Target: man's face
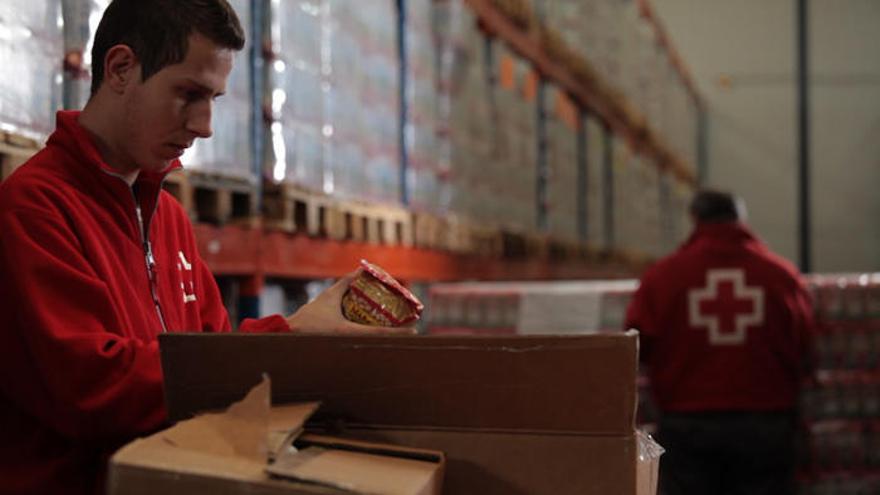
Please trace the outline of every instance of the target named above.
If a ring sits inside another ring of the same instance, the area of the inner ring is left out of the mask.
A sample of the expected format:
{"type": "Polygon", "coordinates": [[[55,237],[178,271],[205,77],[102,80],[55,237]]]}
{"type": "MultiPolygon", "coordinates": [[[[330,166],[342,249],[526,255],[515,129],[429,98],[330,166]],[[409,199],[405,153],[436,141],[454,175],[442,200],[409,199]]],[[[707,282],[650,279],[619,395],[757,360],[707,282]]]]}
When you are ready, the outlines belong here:
{"type": "Polygon", "coordinates": [[[180,157],[196,138],[209,138],[212,134],[211,121],[213,101],[225,92],[227,80],[232,69],[234,52],[229,49],[219,47],[207,38],[197,33],[190,36],[188,50],[185,59],[180,63],[164,67],[143,83],[138,74],[135,82],[125,96],[124,105],[126,127],[122,132],[122,141],[119,145],[131,161],[141,170],[160,171],[168,167],[172,161],[180,157]]]}

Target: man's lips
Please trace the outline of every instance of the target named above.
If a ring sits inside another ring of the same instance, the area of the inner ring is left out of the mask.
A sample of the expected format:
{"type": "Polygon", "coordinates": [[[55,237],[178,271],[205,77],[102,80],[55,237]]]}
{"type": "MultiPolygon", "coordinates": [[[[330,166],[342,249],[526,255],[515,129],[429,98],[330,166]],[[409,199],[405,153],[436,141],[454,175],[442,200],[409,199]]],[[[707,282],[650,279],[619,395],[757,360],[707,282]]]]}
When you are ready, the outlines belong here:
{"type": "Polygon", "coordinates": [[[172,150],[177,157],[179,157],[184,154],[184,153],[191,145],[191,143],[187,144],[169,143],[167,146],[172,150]]]}

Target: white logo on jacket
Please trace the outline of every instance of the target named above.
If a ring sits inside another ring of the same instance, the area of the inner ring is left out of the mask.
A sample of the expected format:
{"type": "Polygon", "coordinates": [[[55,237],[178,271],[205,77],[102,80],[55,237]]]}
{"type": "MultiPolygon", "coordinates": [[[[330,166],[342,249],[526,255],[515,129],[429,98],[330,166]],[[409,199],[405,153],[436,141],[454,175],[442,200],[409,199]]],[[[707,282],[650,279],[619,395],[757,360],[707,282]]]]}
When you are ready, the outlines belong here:
{"type": "Polygon", "coordinates": [[[177,265],[179,271],[181,271],[181,284],[180,284],[183,296],[183,303],[195,302],[197,300],[194,289],[192,270],[192,266],[188,261],[182,251],[178,251],[180,261],[177,265]],[[188,276],[184,277],[183,271],[190,272],[188,276]],[[189,284],[189,292],[187,292],[186,284],[189,284]],[[186,279],[186,283],[185,285],[184,279],[186,279]]]}
{"type": "Polygon", "coordinates": [[[748,287],[745,283],[745,275],[743,269],[716,269],[707,271],[706,286],[688,291],[689,318],[691,327],[708,327],[709,344],[714,345],[742,345],[746,340],[748,327],[763,324],[765,316],[764,306],[765,296],[763,287],[748,287]],[[725,320],[728,324],[726,328],[722,328],[725,320]]]}

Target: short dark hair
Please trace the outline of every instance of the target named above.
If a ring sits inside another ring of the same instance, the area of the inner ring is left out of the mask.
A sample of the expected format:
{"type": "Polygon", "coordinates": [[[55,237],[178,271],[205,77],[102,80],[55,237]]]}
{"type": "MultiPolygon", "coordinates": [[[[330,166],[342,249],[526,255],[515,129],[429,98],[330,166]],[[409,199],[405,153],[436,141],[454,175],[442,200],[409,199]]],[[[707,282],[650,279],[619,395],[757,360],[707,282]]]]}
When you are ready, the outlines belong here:
{"type": "Polygon", "coordinates": [[[745,209],[744,202],[732,193],[711,189],[703,189],[696,193],[690,205],[690,212],[694,219],[699,222],[714,223],[731,222],[743,220],[745,215],[745,209]]]}
{"type": "Polygon", "coordinates": [[[104,80],[104,60],[108,51],[114,46],[121,44],[129,46],[138,58],[142,68],[142,80],[146,80],[166,66],[182,62],[187,54],[189,36],[195,31],[222,47],[239,51],[245,46],[245,35],[237,15],[227,0],[113,0],[104,13],[96,32],[92,53],[92,73],[91,94],[95,95],[104,80]]]}

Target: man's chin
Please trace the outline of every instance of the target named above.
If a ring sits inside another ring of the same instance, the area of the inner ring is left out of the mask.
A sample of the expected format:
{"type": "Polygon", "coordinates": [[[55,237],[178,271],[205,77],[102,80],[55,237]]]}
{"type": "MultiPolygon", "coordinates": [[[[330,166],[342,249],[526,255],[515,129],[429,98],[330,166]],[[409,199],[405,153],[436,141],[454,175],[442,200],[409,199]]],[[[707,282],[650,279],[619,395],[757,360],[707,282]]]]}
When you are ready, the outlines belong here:
{"type": "Polygon", "coordinates": [[[153,161],[148,164],[144,164],[141,168],[141,170],[152,173],[160,173],[165,171],[173,165],[177,158],[171,159],[164,158],[159,160],[153,161]]]}

